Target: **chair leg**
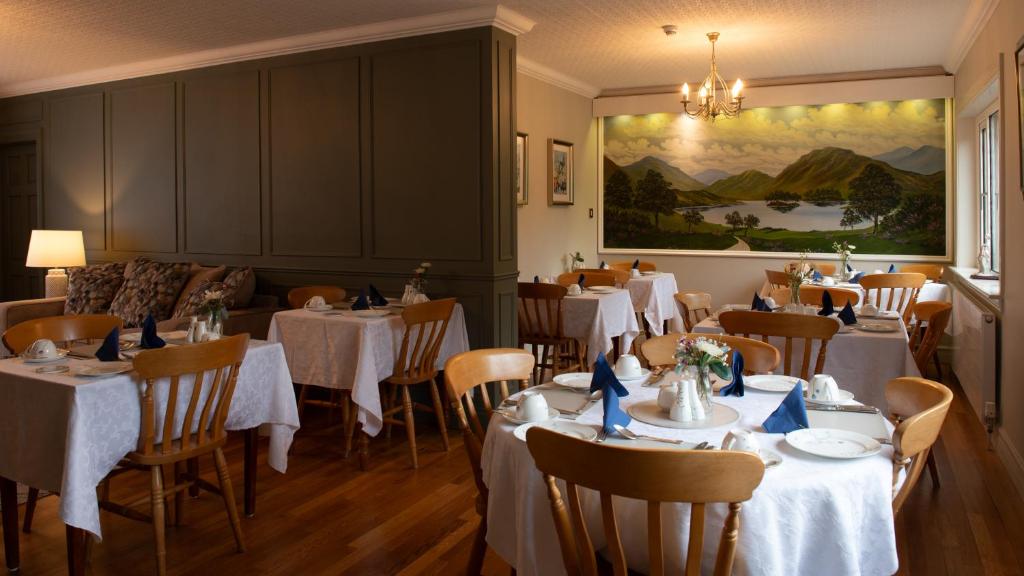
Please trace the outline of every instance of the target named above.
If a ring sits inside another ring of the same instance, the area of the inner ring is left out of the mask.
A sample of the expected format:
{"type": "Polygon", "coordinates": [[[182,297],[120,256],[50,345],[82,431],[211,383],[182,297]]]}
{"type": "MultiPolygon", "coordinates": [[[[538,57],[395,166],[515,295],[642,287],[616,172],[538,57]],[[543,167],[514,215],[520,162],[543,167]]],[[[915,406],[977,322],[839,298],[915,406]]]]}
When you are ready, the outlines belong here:
{"type": "Polygon", "coordinates": [[[412,466],[414,469],[418,468],[418,462],[415,435],[413,406],[409,392],[408,386],[401,386],[402,390],[402,395],[405,425],[409,444],[412,466]]]}
{"type": "Polygon", "coordinates": [[[446,452],[450,450],[447,428],[447,424],[445,415],[439,394],[436,381],[432,378],[429,383],[435,411],[436,414],[444,448],[446,452]]]}
{"type": "Polygon", "coordinates": [[[309,386],[304,384],[300,384],[300,389],[298,401],[298,414],[300,422],[303,420],[304,410],[307,398],[308,390],[309,386]]]}
{"type": "Polygon", "coordinates": [[[357,419],[357,409],[353,409],[350,414],[350,418],[346,422],[344,426],[344,434],[345,438],[344,451],[344,457],[348,458],[351,452],[357,419]]]}
{"type": "Polygon", "coordinates": [[[30,487],[28,493],[28,499],[26,505],[25,514],[22,531],[27,534],[31,532],[31,528],[35,510],[39,495],[39,489],[30,487]]]}
{"type": "MultiPolygon", "coordinates": [[[[398,398],[398,386],[385,383],[382,385],[386,388],[390,385],[390,390],[386,390],[385,397],[385,409],[388,409],[396,405],[398,398]]],[[[388,440],[391,438],[393,425],[391,424],[386,424],[386,432],[385,436],[388,440]]]]}
{"type": "Polygon", "coordinates": [[[487,545],[486,540],[486,518],[482,517],[475,534],[470,554],[466,572],[467,576],[480,576],[485,558],[487,545]]]}
{"type": "MultiPolygon", "coordinates": [[[[174,526],[179,526],[182,521],[183,510],[185,491],[177,491],[174,495],[173,522],[174,526]]],[[[187,461],[179,461],[174,463],[173,468],[172,485],[175,489],[179,482],[184,479],[184,468],[187,461]]]]}
{"type": "Polygon", "coordinates": [[[939,474],[934,456],[934,451],[930,449],[928,453],[926,463],[934,486],[937,488],[941,486],[939,474]]]}
{"type": "Polygon", "coordinates": [[[238,552],[245,552],[245,545],[237,509],[231,481],[226,461],[221,448],[218,448],[213,452],[215,468],[216,466],[221,491],[230,523],[234,534],[238,552]]]}
{"type": "Polygon", "coordinates": [[[943,379],[943,373],[942,368],[937,349],[933,356],[935,365],[937,372],[939,382],[943,379]]]}
{"type": "Polygon", "coordinates": [[[161,466],[151,466],[151,498],[152,520],[155,542],[157,572],[158,576],[166,576],[165,519],[165,502],[163,472],[161,466]]]}

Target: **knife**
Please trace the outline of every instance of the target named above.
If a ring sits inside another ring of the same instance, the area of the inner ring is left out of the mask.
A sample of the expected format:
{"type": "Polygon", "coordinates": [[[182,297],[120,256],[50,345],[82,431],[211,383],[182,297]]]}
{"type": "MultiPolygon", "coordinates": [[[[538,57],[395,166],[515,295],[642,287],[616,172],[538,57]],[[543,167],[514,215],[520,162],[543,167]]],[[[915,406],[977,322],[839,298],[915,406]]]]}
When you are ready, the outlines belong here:
{"type": "Polygon", "coordinates": [[[807,410],[834,412],[848,412],[855,413],[878,414],[881,412],[878,408],[870,406],[840,405],[831,406],[827,405],[817,405],[807,404],[807,410]]]}

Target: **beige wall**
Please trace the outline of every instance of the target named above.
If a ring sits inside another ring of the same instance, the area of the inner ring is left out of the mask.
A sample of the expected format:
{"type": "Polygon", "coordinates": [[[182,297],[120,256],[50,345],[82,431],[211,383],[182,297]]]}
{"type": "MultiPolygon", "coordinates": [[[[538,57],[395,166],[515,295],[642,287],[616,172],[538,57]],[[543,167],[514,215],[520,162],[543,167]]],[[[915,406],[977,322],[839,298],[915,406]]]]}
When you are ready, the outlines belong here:
{"type": "MultiPolygon", "coordinates": [[[[969,106],[974,98],[999,71],[999,53],[1004,53],[1001,115],[1002,121],[1002,229],[1004,233],[1002,272],[1002,308],[1001,339],[1002,343],[1001,398],[1002,423],[998,430],[997,449],[1013,475],[1019,489],[1024,492],[1024,385],[1020,375],[1024,367],[1020,353],[1024,335],[1024,251],[1024,229],[1018,223],[1024,219],[1024,199],[1019,188],[1021,166],[1019,136],[1020,119],[1016,102],[1016,74],[1013,54],[1017,43],[1024,34],[1024,2],[1017,0],[1002,0],[955,73],[957,106],[969,106]]],[[[960,194],[975,194],[974,188],[961,189],[960,194]]]]}

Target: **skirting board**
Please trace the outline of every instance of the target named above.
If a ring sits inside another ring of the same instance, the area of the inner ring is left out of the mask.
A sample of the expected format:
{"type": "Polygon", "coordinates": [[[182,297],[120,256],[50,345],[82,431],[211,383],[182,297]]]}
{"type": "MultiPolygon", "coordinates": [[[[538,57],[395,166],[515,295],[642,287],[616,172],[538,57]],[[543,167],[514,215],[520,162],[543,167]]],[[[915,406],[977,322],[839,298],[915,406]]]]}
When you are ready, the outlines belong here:
{"type": "Polygon", "coordinates": [[[995,436],[995,449],[997,454],[1007,470],[1009,475],[1021,498],[1024,498],[1024,459],[1013,444],[1005,437],[1001,427],[996,430],[995,436]]]}

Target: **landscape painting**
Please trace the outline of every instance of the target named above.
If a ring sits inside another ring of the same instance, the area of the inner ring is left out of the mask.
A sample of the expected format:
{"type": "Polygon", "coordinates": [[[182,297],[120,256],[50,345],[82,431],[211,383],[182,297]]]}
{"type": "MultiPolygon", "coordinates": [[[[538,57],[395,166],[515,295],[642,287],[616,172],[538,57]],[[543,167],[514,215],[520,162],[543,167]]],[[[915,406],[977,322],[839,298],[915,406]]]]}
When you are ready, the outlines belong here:
{"type": "Polygon", "coordinates": [[[862,254],[925,256],[944,256],[947,248],[946,104],[944,99],[915,100],[745,109],[737,118],[708,122],[673,113],[606,117],[603,123],[603,247],[607,249],[712,250],[831,253],[833,242],[847,240],[862,254]]]}

